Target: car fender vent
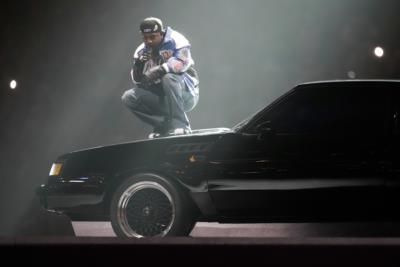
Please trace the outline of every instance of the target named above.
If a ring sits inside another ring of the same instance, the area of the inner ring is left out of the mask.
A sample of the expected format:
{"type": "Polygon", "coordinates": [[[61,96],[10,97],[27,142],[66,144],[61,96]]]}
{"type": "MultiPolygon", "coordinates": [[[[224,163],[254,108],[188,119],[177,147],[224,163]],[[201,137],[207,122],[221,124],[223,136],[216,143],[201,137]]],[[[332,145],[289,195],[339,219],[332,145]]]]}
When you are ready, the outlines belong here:
{"type": "Polygon", "coordinates": [[[211,144],[209,143],[188,143],[184,144],[176,144],[172,145],[167,148],[167,154],[179,154],[194,153],[198,153],[205,152],[210,150],[211,144]]]}

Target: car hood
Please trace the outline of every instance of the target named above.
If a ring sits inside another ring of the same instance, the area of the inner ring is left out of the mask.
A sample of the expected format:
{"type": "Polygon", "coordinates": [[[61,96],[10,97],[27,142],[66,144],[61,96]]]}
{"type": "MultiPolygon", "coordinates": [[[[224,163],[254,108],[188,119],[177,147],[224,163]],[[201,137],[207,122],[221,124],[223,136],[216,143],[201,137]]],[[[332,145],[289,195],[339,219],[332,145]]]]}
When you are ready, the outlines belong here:
{"type": "Polygon", "coordinates": [[[59,161],[77,154],[80,154],[89,152],[108,151],[112,150],[113,151],[131,149],[134,147],[140,147],[144,146],[149,147],[161,145],[166,144],[183,143],[200,142],[211,142],[219,136],[234,132],[228,128],[215,128],[201,129],[193,130],[191,134],[183,135],[173,135],[159,138],[138,140],[122,143],[94,147],[77,150],[61,155],[58,159],[59,161]]]}

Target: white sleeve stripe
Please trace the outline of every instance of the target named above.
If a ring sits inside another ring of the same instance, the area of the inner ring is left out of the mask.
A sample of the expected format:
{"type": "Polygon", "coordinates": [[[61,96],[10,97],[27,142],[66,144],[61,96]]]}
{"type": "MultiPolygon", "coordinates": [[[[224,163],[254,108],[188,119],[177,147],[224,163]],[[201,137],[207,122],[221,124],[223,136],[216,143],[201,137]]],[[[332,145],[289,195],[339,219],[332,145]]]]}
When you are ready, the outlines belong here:
{"type": "Polygon", "coordinates": [[[143,49],[144,49],[145,46],[143,42],[141,45],[139,45],[135,51],[134,56],[134,58],[138,58],[139,57],[138,53],[143,49]]]}
{"type": "Polygon", "coordinates": [[[169,68],[167,63],[163,63],[162,66],[166,73],[170,72],[169,71],[169,68]]]}

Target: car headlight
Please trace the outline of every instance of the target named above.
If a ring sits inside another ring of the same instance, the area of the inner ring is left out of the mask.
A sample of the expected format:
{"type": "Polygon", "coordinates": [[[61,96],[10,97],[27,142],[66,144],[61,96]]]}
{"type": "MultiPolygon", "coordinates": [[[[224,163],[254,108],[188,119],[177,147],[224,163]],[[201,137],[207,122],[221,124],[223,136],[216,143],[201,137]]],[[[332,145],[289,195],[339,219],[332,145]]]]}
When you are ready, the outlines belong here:
{"type": "Polygon", "coordinates": [[[61,163],[53,163],[50,171],[49,176],[56,176],[60,175],[62,168],[63,164],[61,163]]]}

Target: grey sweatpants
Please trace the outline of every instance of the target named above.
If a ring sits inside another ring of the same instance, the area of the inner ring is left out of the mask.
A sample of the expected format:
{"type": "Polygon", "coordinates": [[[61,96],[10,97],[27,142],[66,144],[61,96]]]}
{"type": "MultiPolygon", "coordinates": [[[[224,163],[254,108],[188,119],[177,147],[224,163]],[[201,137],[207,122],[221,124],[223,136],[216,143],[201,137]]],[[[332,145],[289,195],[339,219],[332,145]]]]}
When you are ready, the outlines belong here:
{"type": "Polygon", "coordinates": [[[146,89],[139,88],[139,87],[130,89],[124,92],[122,96],[122,101],[138,118],[154,127],[154,128],[161,127],[166,124],[169,129],[183,128],[190,129],[190,123],[186,113],[194,108],[198,101],[198,96],[193,96],[187,88],[182,75],[169,73],[164,75],[159,84],[146,89]]]}

